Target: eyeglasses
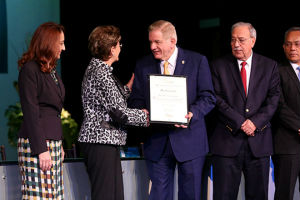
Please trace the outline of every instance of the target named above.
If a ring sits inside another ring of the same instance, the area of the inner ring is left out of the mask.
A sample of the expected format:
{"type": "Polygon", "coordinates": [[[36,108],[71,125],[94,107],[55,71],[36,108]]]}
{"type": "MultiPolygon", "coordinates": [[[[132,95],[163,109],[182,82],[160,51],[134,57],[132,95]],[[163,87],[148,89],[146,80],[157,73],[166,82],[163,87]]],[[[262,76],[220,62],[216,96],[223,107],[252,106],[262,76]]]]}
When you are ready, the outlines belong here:
{"type": "Polygon", "coordinates": [[[248,39],[251,39],[249,38],[231,38],[231,43],[234,44],[237,42],[240,44],[245,44],[248,39]]]}
{"type": "Polygon", "coordinates": [[[299,49],[300,47],[300,42],[296,41],[298,42],[285,42],[284,44],[287,48],[291,48],[293,45],[297,48],[299,49]]]}

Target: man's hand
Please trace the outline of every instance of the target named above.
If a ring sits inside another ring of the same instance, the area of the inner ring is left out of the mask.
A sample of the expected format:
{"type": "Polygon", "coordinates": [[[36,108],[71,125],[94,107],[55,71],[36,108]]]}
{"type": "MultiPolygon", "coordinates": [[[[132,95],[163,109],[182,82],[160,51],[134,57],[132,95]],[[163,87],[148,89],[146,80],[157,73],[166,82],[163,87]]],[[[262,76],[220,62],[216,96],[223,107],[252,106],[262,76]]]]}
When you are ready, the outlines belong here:
{"type": "MultiPolygon", "coordinates": [[[[192,117],[193,117],[193,113],[191,112],[190,112],[184,117],[188,119],[188,121],[189,123],[192,117]]],[[[175,124],[175,127],[180,128],[180,127],[182,128],[186,128],[189,126],[183,125],[175,124]]]]}
{"type": "Polygon", "coordinates": [[[249,136],[254,136],[254,132],[256,129],[256,127],[251,120],[248,119],[242,124],[241,129],[243,131],[249,136]]]}
{"type": "Polygon", "coordinates": [[[129,89],[131,92],[132,88],[132,87],[134,79],[134,72],[131,77],[131,78],[126,85],[129,89]]]}

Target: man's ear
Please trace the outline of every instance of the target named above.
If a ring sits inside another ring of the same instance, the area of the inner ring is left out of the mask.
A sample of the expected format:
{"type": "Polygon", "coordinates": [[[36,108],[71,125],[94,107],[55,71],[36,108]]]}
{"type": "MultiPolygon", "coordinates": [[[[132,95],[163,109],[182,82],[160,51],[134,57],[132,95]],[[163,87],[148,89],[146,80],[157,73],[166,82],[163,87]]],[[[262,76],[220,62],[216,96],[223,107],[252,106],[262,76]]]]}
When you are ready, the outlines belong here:
{"type": "Polygon", "coordinates": [[[172,37],[171,39],[171,43],[175,45],[176,45],[177,42],[175,38],[172,37]]]}
{"type": "Polygon", "coordinates": [[[253,48],[256,42],[256,38],[250,38],[252,43],[252,48],[253,48]]]}

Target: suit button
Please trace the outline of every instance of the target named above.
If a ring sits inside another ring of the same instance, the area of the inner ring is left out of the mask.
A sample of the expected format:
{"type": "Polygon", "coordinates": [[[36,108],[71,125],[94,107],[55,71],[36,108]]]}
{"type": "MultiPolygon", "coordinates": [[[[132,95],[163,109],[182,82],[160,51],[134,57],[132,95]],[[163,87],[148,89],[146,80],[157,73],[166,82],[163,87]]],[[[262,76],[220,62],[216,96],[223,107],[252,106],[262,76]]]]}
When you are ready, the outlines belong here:
{"type": "Polygon", "coordinates": [[[248,114],[249,110],[249,109],[245,109],[245,110],[248,114]]]}
{"type": "Polygon", "coordinates": [[[61,118],[61,115],[59,114],[56,116],[59,118],[61,118]]]}

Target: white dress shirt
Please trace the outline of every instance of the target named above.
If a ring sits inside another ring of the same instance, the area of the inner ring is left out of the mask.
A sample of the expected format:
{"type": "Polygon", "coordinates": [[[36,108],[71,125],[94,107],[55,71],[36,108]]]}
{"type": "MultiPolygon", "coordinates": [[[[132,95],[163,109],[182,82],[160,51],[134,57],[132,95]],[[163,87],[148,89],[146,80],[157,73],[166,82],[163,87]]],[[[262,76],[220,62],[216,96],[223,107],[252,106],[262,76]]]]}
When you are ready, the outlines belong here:
{"type": "MultiPolygon", "coordinates": [[[[248,63],[245,65],[246,74],[246,78],[247,90],[246,89],[247,93],[248,94],[249,83],[251,71],[252,60],[253,52],[250,57],[244,62],[248,63]]],[[[237,60],[239,68],[240,72],[241,70],[242,66],[241,64],[245,61],[239,60],[237,60]]]]}
{"type": "MultiPolygon", "coordinates": [[[[177,58],[178,56],[178,49],[176,46],[175,49],[173,53],[169,59],[167,61],[169,62],[168,66],[168,70],[171,76],[172,75],[173,75],[175,70],[177,58]]],[[[161,70],[161,74],[165,73],[164,72],[164,64],[165,60],[163,60],[162,62],[161,60],[160,66],[161,70]]]]}
{"type": "Polygon", "coordinates": [[[297,67],[299,67],[299,65],[294,63],[290,63],[294,70],[298,78],[299,70],[297,70],[297,67]]]}

